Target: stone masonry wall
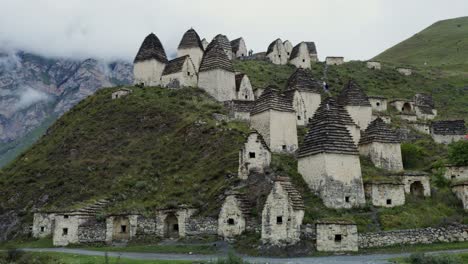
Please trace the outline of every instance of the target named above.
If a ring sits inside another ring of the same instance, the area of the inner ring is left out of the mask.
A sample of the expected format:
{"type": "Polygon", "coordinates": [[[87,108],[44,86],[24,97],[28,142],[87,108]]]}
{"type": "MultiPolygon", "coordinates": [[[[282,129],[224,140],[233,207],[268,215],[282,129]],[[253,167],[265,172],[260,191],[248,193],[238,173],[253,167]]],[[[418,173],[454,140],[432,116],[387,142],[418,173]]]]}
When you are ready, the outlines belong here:
{"type": "Polygon", "coordinates": [[[78,227],[78,237],[79,243],[92,243],[105,242],[106,238],[106,224],[104,221],[100,222],[94,222],[87,224],[78,227]]]}
{"type": "Polygon", "coordinates": [[[406,244],[427,244],[441,242],[457,242],[468,241],[468,225],[452,225],[450,226],[434,228],[414,229],[390,231],[371,233],[365,233],[359,234],[359,248],[385,247],[388,246],[406,244]]]}
{"type": "Polygon", "coordinates": [[[187,233],[185,233],[187,237],[197,237],[203,235],[217,235],[218,231],[218,221],[216,218],[206,217],[204,218],[190,218],[186,225],[185,232],[187,233]]]}

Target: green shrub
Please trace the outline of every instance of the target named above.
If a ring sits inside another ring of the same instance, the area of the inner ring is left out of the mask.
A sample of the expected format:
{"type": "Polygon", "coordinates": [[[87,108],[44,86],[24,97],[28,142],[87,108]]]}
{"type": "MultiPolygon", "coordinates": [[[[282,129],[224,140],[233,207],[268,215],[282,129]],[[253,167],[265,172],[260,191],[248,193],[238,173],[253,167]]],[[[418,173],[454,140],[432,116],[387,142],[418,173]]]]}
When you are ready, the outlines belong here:
{"type": "Polygon", "coordinates": [[[449,160],[452,164],[459,165],[468,165],[468,140],[463,140],[456,142],[452,143],[449,145],[448,154],[449,160]]]}
{"type": "Polygon", "coordinates": [[[415,144],[409,143],[403,143],[402,145],[401,143],[401,148],[403,163],[405,169],[416,169],[424,167],[425,163],[426,158],[427,159],[428,155],[425,149],[415,144]]]}
{"type": "Polygon", "coordinates": [[[453,255],[445,255],[447,254],[439,255],[427,255],[423,253],[418,253],[410,255],[409,260],[411,264],[459,264],[463,263],[461,259],[457,256],[453,255]]]}

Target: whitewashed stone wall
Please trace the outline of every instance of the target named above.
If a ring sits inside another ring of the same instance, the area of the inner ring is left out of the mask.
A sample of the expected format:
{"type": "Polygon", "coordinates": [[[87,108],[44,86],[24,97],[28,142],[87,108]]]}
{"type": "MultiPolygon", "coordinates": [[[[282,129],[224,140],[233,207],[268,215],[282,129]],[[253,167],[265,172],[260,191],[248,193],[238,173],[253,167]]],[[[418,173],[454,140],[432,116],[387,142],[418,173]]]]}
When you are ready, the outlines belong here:
{"type": "Polygon", "coordinates": [[[449,165],[445,167],[445,171],[444,175],[446,179],[451,180],[468,180],[468,166],[461,166],[449,165]]]}
{"type": "Polygon", "coordinates": [[[122,89],[112,93],[111,97],[112,99],[116,99],[121,98],[130,94],[131,92],[131,90],[126,89],[124,90],[122,89]]]}
{"type": "Polygon", "coordinates": [[[269,167],[271,160],[271,154],[269,150],[262,144],[261,139],[259,134],[255,133],[250,133],[244,146],[239,153],[239,169],[238,174],[239,178],[243,179],[247,179],[250,172],[255,171],[263,174],[265,168],[269,167]]]}
{"type": "Polygon", "coordinates": [[[342,57],[326,57],[326,60],[325,61],[327,65],[340,65],[344,64],[344,58],[342,57]]]}
{"type": "Polygon", "coordinates": [[[406,68],[397,68],[397,72],[403,75],[408,76],[412,75],[412,69],[406,68]]]}
{"type": "Polygon", "coordinates": [[[287,192],[283,188],[280,183],[276,182],[266,200],[262,213],[262,227],[261,236],[262,242],[274,245],[289,244],[297,243],[300,239],[301,230],[300,230],[304,214],[304,210],[294,210],[290,202],[290,199],[287,192]],[[280,217],[282,221],[278,221],[280,217]]]}
{"type": "Polygon", "coordinates": [[[398,112],[414,113],[414,102],[410,101],[400,100],[395,100],[390,103],[398,112]]]}
{"type": "Polygon", "coordinates": [[[372,205],[380,207],[391,207],[400,206],[405,204],[405,195],[404,184],[376,183],[366,183],[365,186],[367,196],[371,199],[372,205]]]}
{"type": "Polygon", "coordinates": [[[225,239],[229,239],[241,234],[245,231],[246,227],[246,218],[243,214],[240,208],[241,208],[240,202],[238,200],[235,195],[230,195],[226,197],[226,198],[222,206],[218,219],[218,235],[225,239]]]}
{"type": "Polygon", "coordinates": [[[381,70],[381,63],[379,62],[370,61],[366,63],[367,67],[367,68],[377,70],[381,70]]]}
{"type": "Polygon", "coordinates": [[[105,238],[106,243],[111,244],[115,240],[129,240],[136,236],[138,224],[138,215],[126,215],[124,216],[110,216],[106,218],[106,240],[105,238]],[[115,237],[117,233],[121,233],[119,223],[125,223],[127,231],[125,234],[121,234],[121,237],[115,237]],[[128,239],[123,237],[128,237],[128,239]]]}
{"type": "Polygon", "coordinates": [[[323,153],[321,154],[298,158],[298,170],[304,179],[310,189],[321,197],[325,205],[330,208],[350,208],[365,205],[365,197],[359,157],[358,155],[347,155],[339,154],[323,153]]]}
{"type": "Polygon", "coordinates": [[[237,95],[236,93],[235,74],[221,69],[217,69],[204,72],[200,72],[199,75],[198,86],[219,101],[227,101],[236,99],[237,95]]]}
{"type": "Polygon", "coordinates": [[[186,227],[186,237],[189,237],[200,238],[200,236],[217,236],[218,232],[218,219],[207,217],[197,218],[193,218],[191,217],[188,221],[186,227]]]}
{"type": "Polygon", "coordinates": [[[142,61],[134,64],[134,84],[139,84],[143,83],[146,86],[159,86],[161,83],[161,79],[162,73],[165,67],[165,64],[158,61],[154,59],[150,60],[142,61]]]}
{"type": "Polygon", "coordinates": [[[283,42],[283,45],[285,49],[286,53],[288,57],[289,58],[291,54],[293,47],[292,43],[288,40],[287,40],[283,42]]]}
{"type": "Polygon", "coordinates": [[[409,121],[414,122],[418,121],[417,120],[417,116],[415,114],[411,114],[399,113],[401,114],[397,114],[397,115],[400,119],[409,121]]]}
{"type": "Polygon", "coordinates": [[[421,123],[415,122],[409,124],[416,130],[422,133],[430,135],[430,128],[429,124],[425,123],[421,123]]]}
{"type": "Polygon", "coordinates": [[[368,106],[347,106],[345,107],[352,119],[360,128],[360,129],[364,131],[370,123],[372,118],[372,107],[368,106]]]}
{"type": "Polygon", "coordinates": [[[449,226],[443,227],[416,229],[400,230],[369,233],[363,233],[359,234],[359,248],[365,248],[384,247],[396,245],[426,244],[436,243],[459,242],[468,241],[468,226],[464,225],[451,225],[449,226]]]}
{"type": "Polygon", "coordinates": [[[434,141],[441,144],[449,144],[463,139],[464,137],[464,135],[442,135],[431,133],[431,135],[434,141]]]}
{"type": "Polygon", "coordinates": [[[371,104],[372,108],[372,110],[376,111],[381,112],[387,111],[387,99],[379,98],[373,98],[371,97],[368,99],[371,104]]]}
{"type": "Polygon", "coordinates": [[[391,143],[371,142],[373,143],[359,145],[359,151],[361,155],[368,156],[372,161],[376,167],[384,169],[390,171],[394,171],[398,172],[403,170],[403,165],[401,152],[401,148],[399,143],[391,143]]]}
{"type": "Polygon", "coordinates": [[[254,91],[255,99],[258,99],[261,95],[263,93],[264,89],[260,88],[258,88],[254,91]]]}
{"type": "Polygon", "coordinates": [[[452,191],[454,192],[458,199],[459,199],[462,201],[463,207],[465,210],[468,210],[468,185],[463,184],[461,185],[456,185],[452,187],[452,191]]]}
{"type": "Polygon", "coordinates": [[[247,75],[244,75],[240,84],[239,90],[237,93],[237,99],[240,100],[254,101],[256,99],[255,98],[250,80],[247,75]]]}
{"type": "Polygon", "coordinates": [[[387,124],[391,124],[391,117],[387,115],[379,115],[381,114],[377,115],[373,114],[371,118],[371,122],[378,118],[380,118],[387,124]]]}
{"type": "Polygon", "coordinates": [[[310,57],[306,43],[302,42],[299,47],[299,51],[297,56],[295,58],[291,58],[289,62],[291,64],[297,67],[298,68],[310,69],[311,67],[311,62],[310,57]]]}
{"type": "Polygon", "coordinates": [[[419,106],[415,106],[415,111],[417,118],[421,119],[422,120],[433,120],[436,116],[436,115],[433,110],[431,114],[427,114],[427,113],[422,111],[419,106]]]}
{"type": "Polygon", "coordinates": [[[293,107],[296,113],[296,117],[297,125],[302,126],[307,125],[310,117],[312,118],[319,106],[321,102],[321,95],[316,93],[299,91],[295,91],[293,99],[293,107]]]}
{"type": "Polygon", "coordinates": [[[79,215],[67,215],[59,214],[55,216],[55,225],[53,235],[53,246],[66,246],[70,244],[75,244],[79,243],[78,230],[79,226],[91,218],[79,215]]]}
{"type": "Polygon", "coordinates": [[[240,58],[248,56],[248,51],[245,42],[243,38],[240,39],[239,47],[237,51],[234,55],[236,58],[240,58]]]}
{"type": "Polygon", "coordinates": [[[161,76],[161,83],[163,87],[173,88],[190,87],[196,87],[198,79],[197,78],[197,71],[192,61],[189,59],[184,62],[181,72],[179,72],[161,76]]]}
{"type": "Polygon", "coordinates": [[[411,194],[411,185],[416,182],[420,182],[424,188],[423,193],[424,196],[427,197],[431,196],[430,179],[428,176],[401,176],[402,181],[405,185],[405,193],[407,194],[411,194]]]}
{"type": "Polygon", "coordinates": [[[347,130],[349,131],[353,139],[355,145],[358,146],[360,139],[361,135],[361,131],[359,127],[360,126],[354,125],[346,125],[347,130]]]}
{"type": "Polygon", "coordinates": [[[51,213],[34,213],[33,220],[32,236],[35,238],[43,238],[52,235],[53,229],[54,231],[55,214],[51,213]]]}
{"type": "Polygon", "coordinates": [[[204,53],[204,51],[199,48],[185,48],[183,49],[178,49],[177,52],[177,57],[181,57],[186,55],[190,56],[191,59],[194,65],[195,71],[196,72],[198,72],[204,53]]]}
{"type": "Polygon", "coordinates": [[[281,40],[277,40],[273,48],[273,51],[266,55],[266,56],[270,62],[271,62],[274,64],[283,65],[287,64],[289,58],[281,40]]]}
{"type": "Polygon", "coordinates": [[[349,224],[317,223],[316,226],[316,245],[317,251],[332,252],[358,251],[358,235],[357,226],[353,224],[349,224]]]}
{"type": "Polygon", "coordinates": [[[263,137],[272,152],[283,153],[292,153],[297,150],[298,146],[296,118],[294,112],[282,112],[274,110],[270,110],[257,114],[251,116],[251,127],[259,132],[263,137]]]}

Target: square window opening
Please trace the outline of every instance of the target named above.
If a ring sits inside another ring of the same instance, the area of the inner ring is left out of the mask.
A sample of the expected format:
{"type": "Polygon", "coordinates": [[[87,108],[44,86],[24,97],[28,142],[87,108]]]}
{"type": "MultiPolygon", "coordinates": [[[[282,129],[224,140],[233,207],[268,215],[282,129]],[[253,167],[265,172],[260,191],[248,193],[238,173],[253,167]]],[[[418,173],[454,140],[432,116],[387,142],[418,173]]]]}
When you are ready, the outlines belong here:
{"type": "Polygon", "coordinates": [[[377,102],[376,105],[379,106],[380,106],[380,102],[377,102]]]}
{"type": "Polygon", "coordinates": [[[302,62],[305,62],[305,59],[303,59],[302,62]]]}
{"type": "Polygon", "coordinates": [[[173,227],[173,231],[179,231],[179,225],[178,224],[174,224],[173,227]]]}
{"type": "Polygon", "coordinates": [[[286,150],[286,145],[282,145],[282,150],[286,150]]]}
{"type": "Polygon", "coordinates": [[[64,236],[68,235],[68,228],[63,228],[62,231],[62,235],[64,236]]]}
{"type": "Polygon", "coordinates": [[[40,232],[44,232],[45,231],[45,227],[43,226],[40,227],[40,232]]]}
{"type": "Polygon", "coordinates": [[[69,217],[69,215],[64,215],[63,217],[64,219],[68,219],[69,217]]]}
{"type": "Polygon", "coordinates": [[[297,119],[300,120],[301,120],[301,116],[297,116],[297,119]]]}
{"type": "Polygon", "coordinates": [[[335,236],[334,241],[337,242],[341,242],[342,240],[342,235],[340,234],[335,234],[335,236]]]}
{"type": "Polygon", "coordinates": [[[348,196],[345,197],[345,202],[349,203],[350,201],[350,197],[348,196]]]}
{"type": "Polygon", "coordinates": [[[121,225],[121,233],[126,233],[127,231],[127,226],[125,225],[121,225]]]}
{"type": "Polygon", "coordinates": [[[391,199],[387,199],[386,202],[387,205],[391,205],[392,204],[392,200],[391,199]]]}
{"type": "Polygon", "coordinates": [[[278,225],[281,225],[283,222],[282,216],[277,216],[277,217],[276,221],[278,225]]]}
{"type": "Polygon", "coordinates": [[[187,75],[190,76],[190,72],[187,72],[187,75]]]}
{"type": "Polygon", "coordinates": [[[227,222],[228,222],[228,225],[234,225],[235,223],[234,219],[230,218],[229,218],[227,222]]]}
{"type": "Polygon", "coordinates": [[[451,179],[455,179],[457,177],[455,175],[451,175],[451,179]]]}
{"type": "Polygon", "coordinates": [[[256,153],[254,152],[249,152],[249,158],[255,158],[256,157],[256,153]]]}

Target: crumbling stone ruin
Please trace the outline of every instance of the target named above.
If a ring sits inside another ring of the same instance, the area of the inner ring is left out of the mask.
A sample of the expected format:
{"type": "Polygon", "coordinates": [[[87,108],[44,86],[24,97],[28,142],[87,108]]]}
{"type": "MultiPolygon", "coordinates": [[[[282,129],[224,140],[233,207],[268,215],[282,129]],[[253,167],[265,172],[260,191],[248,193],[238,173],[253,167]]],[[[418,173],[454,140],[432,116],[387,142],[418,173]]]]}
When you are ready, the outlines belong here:
{"type": "Polygon", "coordinates": [[[417,197],[430,197],[431,195],[430,182],[430,178],[428,174],[424,172],[416,171],[405,171],[405,172],[389,176],[391,178],[404,184],[405,193],[417,197]]]}
{"type": "Polygon", "coordinates": [[[132,93],[133,91],[131,89],[125,88],[120,88],[120,89],[112,93],[111,97],[113,100],[116,99],[122,98],[132,93]]]}
{"type": "Polygon", "coordinates": [[[246,142],[242,148],[239,153],[239,168],[238,177],[242,179],[247,179],[250,172],[255,171],[253,172],[264,173],[265,168],[269,167],[271,160],[271,153],[269,148],[262,136],[257,131],[252,131],[248,136],[246,142]]]}
{"type": "Polygon", "coordinates": [[[238,100],[231,100],[233,101],[228,101],[224,102],[225,107],[226,107],[229,112],[229,118],[235,120],[250,122],[250,113],[255,103],[254,101],[238,100]]]}
{"type": "Polygon", "coordinates": [[[206,49],[209,44],[209,43],[204,37],[201,41],[203,49],[203,50],[207,50],[206,49]]]}
{"type": "Polygon", "coordinates": [[[284,65],[287,64],[289,56],[288,56],[285,48],[281,39],[278,38],[269,45],[266,54],[266,58],[268,58],[268,60],[274,64],[284,65]]]}
{"type": "Polygon", "coordinates": [[[255,98],[253,91],[252,86],[249,79],[247,75],[242,73],[237,73],[235,76],[237,99],[238,100],[244,100],[253,101],[255,98]]]}
{"type": "Polygon", "coordinates": [[[367,68],[375,70],[381,70],[381,64],[380,62],[372,61],[368,61],[366,64],[367,68]]]}
{"type": "Polygon", "coordinates": [[[161,84],[161,78],[162,74],[167,62],[168,62],[165,51],[160,41],[155,34],[151,33],[144,40],[134,60],[134,83],[139,85],[142,84],[146,86],[156,86],[161,84]]]}
{"type": "Polygon", "coordinates": [[[387,111],[388,98],[381,96],[368,96],[368,100],[370,103],[372,107],[372,110],[378,112],[383,112],[387,111]]]}
{"type": "Polygon", "coordinates": [[[468,165],[462,166],[464,165],[451,165],[449,164],[445,166],[445,171],[444,175],[446,179],[453,181],[457,181],[462,180],[467,181],[468,179],[468,165]]]}
{"type": "Polygon", "coordinates": [[[162,86],[170,88],[193,87],[197,87],[197,69],[189,55],[186,55],[179,57],[172,60],[167,63],[162,74],[161,81],[162,86]]]}
{"type": "Polygon", "coordinates": [[[292,51],[294,46],[292,44],[289,40],[287,40],[283,42],[283,45],[285,49],[287,56],[290,57],[292,51]]]}
{"type": "Polygon", "coordinates": [[[273,245],[293,244],[298,242],[300,240],[301,228],[305,208],[301,196],[291,183],[288,177],[277,177],[265,203],[262,213],[262,225],[261,238],[263,242],[273,245]]]}
{"type": "Polygon", "coordinates": [[[267,143],[272,152],[282,153],[292,153],[297,149],[298,145],[296,121],[296,114],[291,104],[288,100],[285,94],[281,93],[275,86],[269,86],[264,90],[262,94],[255,102],[255,104],[251,112],[251,127],[260,133],[267,143]]]}
{"type": "Polygon", "coordinates": [[[222,206],[220,212],[218,219],[218,235],[222,237],[227,240],[231,239],[243,233],[246,229],[248,225],[247,222],[251,221],[251,212],[252,206],[248,200],[242,194],[233,192],[235,193],[228,194],[224,201],[222,206]]]}
{"type": "Polygon", "coordinates": [[[179,44],[177,51],[177,57],[179,58],[185,56],[189,56],[192,62],[195,67],[195,71],[192,71],[192,73],[198,72],[202,59],[204,52],[204,48],[199,36],[195,30],[191,28],[184,34],[179,44]]]}
{"type": "Polygon", "coordinates": [[[318,58],[317,49],[315,43],[316,42],[312,42],[308,41],[310,42],[305,42],[307,45],[308,50],[311,62],[318,62],[318,58]]]}
{"type": "Polygon", "coordinates": [[[319,106],[321,101],[321,90],[322,88],[318,82],[314,79],[310,70],[306,70],[302,68],[298,68],[290,77],[287,82],[287,85],[285,93],[289,99],[291,104],[292,104],[297,116],[297,125],[302,126],[308,123],[309,118],[312,118],[316,110],[319,106]]]}
{"type": "Polygon", "coordinates": [[[365,183],[365,189],[366,197],[368,197],[374,206],[381,207],[391,207],[400,206],[405,204],[405,191],[404,184],[398,181],[386,180],[374,180],[365,183]]]}
{"type": "Polygon", "coordinates": [[[291,54],[289,58],[289,63],[297,67],[298,68],[310,69],[311,68],[311,64],[310,57],[307,45],[305,42],[302,42],[298,44],[292,49],[291,54]]]}
{"type": "Polygon", "coordinates": [[[308,131],[303,143],[298,150],[298,170],[312,191],[322,198],[325,205],[330,208],[350,208],[360,206],[365,203],[364,191],[358,150],[353,140],[342,119],[338,118],[337,108],[320,107],[309,124],[308,131]]]}
{"type": "Polygon", "coordinates": [[[326,65],[340,65],[344,64],[344,57],[338,57],[328,56],[325,61],[326,65]]]}
{"type": "Polygon", "coordinates": [[[452,190],[453,192],[462,203],[465,210],[468,210],[468,182],[466,181],[462,181],[451,185],[453,186],[452,187],[452,190]]]}
{"type": "Polygon", "coordinates": [[[409,100],[403,99],[395,99],[391,101],[390,100],[390,105],[394,107],[399,113],[398,115],[402,120],[413,121],[413,122],[417,121],[417,117],[415,109],[414,102],[409,100]]]}
{"type": "Polygon", "coordinates": [[[408,68],[397,68],[397,70],[396,68],[397,72],[405,76],[409,76],[412,75],[412,69],[408,68]]]}
{"type": "Polygon", "coordinates": [[[413,102],[414,100],[414,106],[415,112],[418,118],[424,120],[431,120],[435,118],[437,114],[437,110],[435,109],[435,105],[431,95],[427,94],[419,93],[414,96],[413,102]]]}
{"type": "Polygon", "coordinates": [[[317,251],[331,252],[335,252],[358,251],[358,233],[356,224],[350,221],[342,220],[322,220],[316,222],[316,245],[317,251]]]}
{"type": "Polygon", "coordinates": [[[359,151],[361,155],[370,157],[375,166],[390,171],[403,171],[403,165],[399,138],[396,132],[388,127],[382,119],[377,118],[370,124],[361,136],[359,144],[359,151]]]}
{"type": "Polygon", "coordinates": [[[433,121],[431,125],[431,135],[435,142],[445,144],[447,144],[458,141],[462,139],[466,136],[467,132],[465,125],[465,120],[446,120],[444,121],[433,121]]]}
{"type": "Polygon", "coordinates": [[[227,37],[227,36],[221,34],[217,34],[210,43],[205,50],[205,52],[208,52],[216,43],[222,48],[224,52],[227,56],[229,60],[232,60],[233,58],[233,54],[232,50],[231,43],[227,37]]]}
{"type": "Polygon", "coordinates": [[[230,42],[232,49],[232,53],[234,58],[242,58],[248,56],[248,52],[244,39],[241,37],[230,42]]]}
{"type": "Polygon", "coordinates": [[[371,121],[372,115],[372,107],[366,95],[354,80],[350,80],[343,89],[338,97],[338,103],[344,106],[355,123],[359,126],[361,130],[365,130],[371,121]]]}

